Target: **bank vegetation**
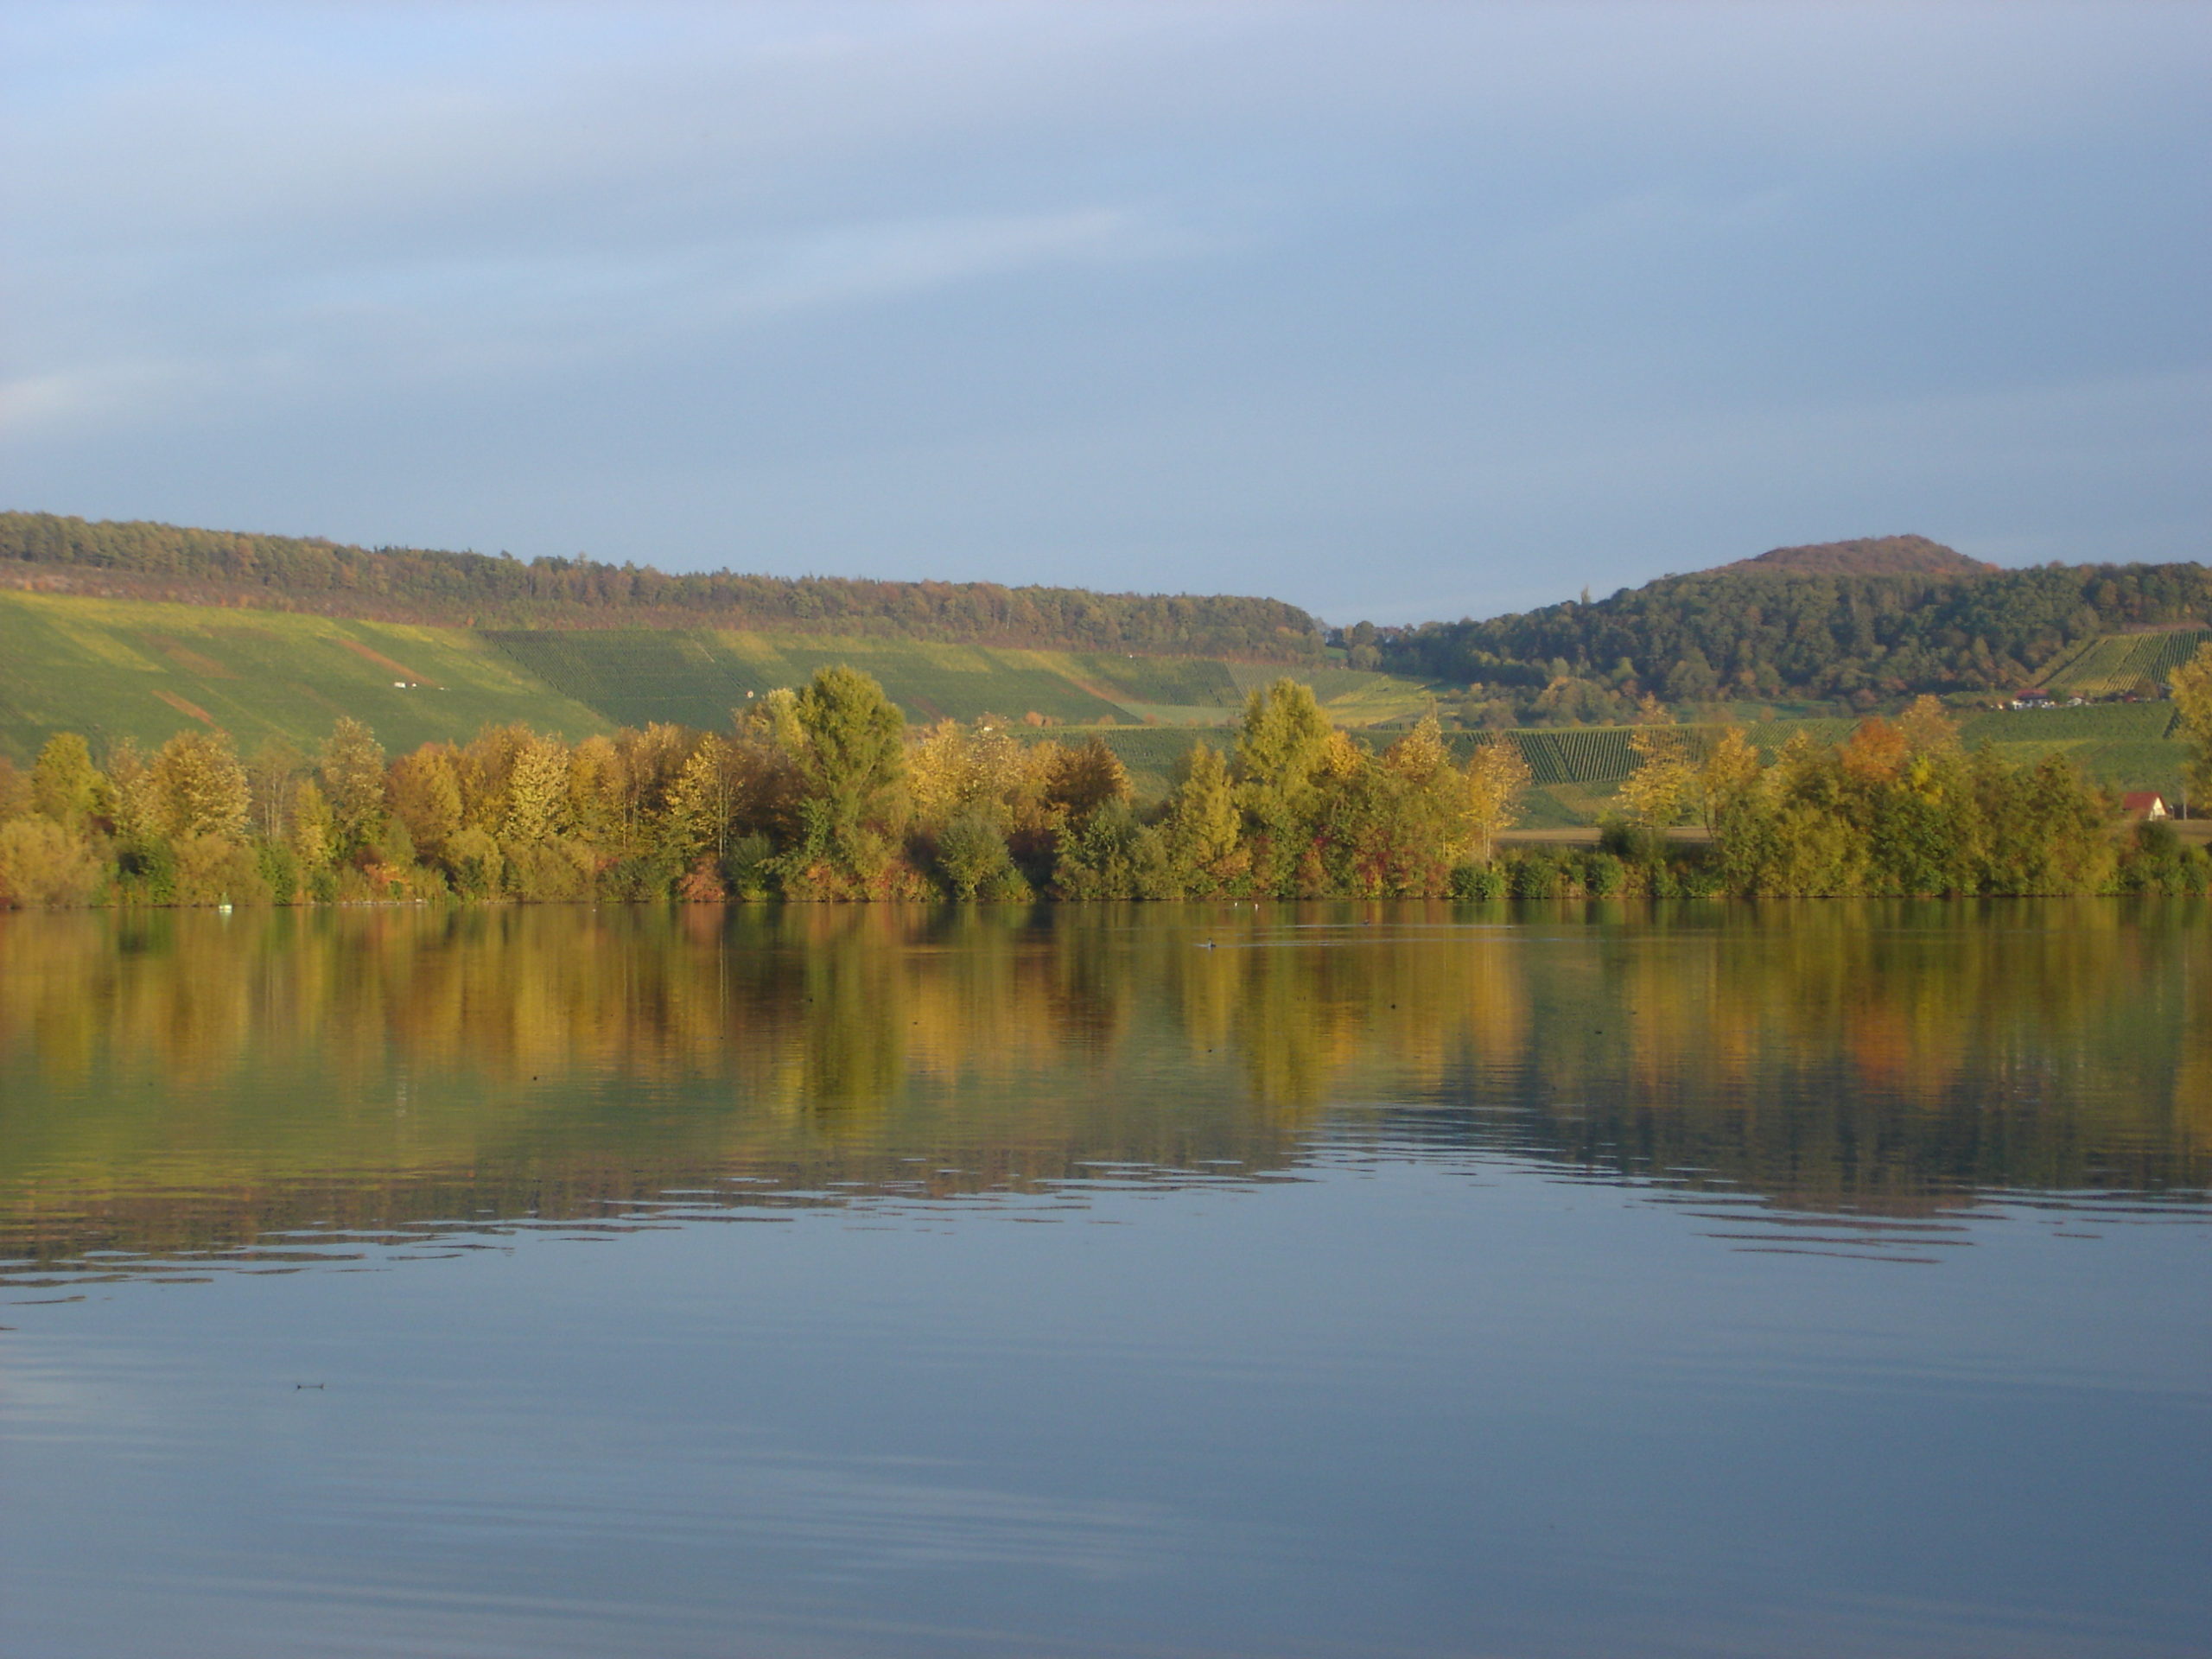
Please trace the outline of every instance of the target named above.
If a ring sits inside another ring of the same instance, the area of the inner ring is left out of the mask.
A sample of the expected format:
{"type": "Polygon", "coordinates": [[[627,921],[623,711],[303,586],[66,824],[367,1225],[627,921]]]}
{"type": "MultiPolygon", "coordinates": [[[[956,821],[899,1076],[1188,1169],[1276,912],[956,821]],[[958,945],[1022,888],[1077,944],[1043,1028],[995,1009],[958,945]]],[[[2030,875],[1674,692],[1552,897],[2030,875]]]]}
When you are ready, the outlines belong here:
{"type": "MultiPolygon", "coordinates": [[[[1251,695],[1229,750],[1195,747],[1164,800],[1141,809],[1122,763],[1103,742],[1024,744],[995,716],[912,730],[873,679],[836,666],[749,707],[721,734],[657,724],[570,744],[514,724],[391,758],[363,725],[344,718],[314,756],[275,741],[242,757],[220,730],[187,731],[148,753],[126,741],[96,759],[81,736],[54,736],[26,772],[0,761],[0,902],[13,906],[278,904],[427,900],[984,900],[1343,897],[2056,895],[2212,890],[2212,860],[2162,824],[2121,825],[2116,804],[2060,755],[2023,766],[1965,746],[1939,703],[1924,696],[1897,721],[1869,716],[1840,742],[1799,734],[1768,760],[1741,729],[1694,734],[1647,697],[1631,741],[1638,761],[1596,847],[1503,847],[1531,777],[1516,747],[1497,737],[1456,763],[1433,718],[1377,751],[1331,724],[1307,686],[1287,678],[1251,695]]],[[[2176,674],[2171,687],[2194,747],[2196,789],[2212,794],[2212,647],[2176,674]]]]}

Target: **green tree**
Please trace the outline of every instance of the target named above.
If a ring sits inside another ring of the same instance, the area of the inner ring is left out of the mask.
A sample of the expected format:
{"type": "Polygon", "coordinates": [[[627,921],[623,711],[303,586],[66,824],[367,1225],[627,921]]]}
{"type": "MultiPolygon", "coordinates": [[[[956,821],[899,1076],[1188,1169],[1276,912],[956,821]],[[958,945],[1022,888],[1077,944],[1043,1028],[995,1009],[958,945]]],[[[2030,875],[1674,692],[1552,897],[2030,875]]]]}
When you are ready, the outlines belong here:
{"type": "Polygon", "coordinates": [[[93,766],[85,738],[74,733],[61,733],[48,740],[39,753],[31,773],[31,804],[33,810],[73,833],[81,833],[101,809],[107,783],[93,766]]]}
{"type": "Polygon", "coordinates": [[[1226,760],[1217,750],[1200,741],[1184,756],[1162,823],[1172,865],[1185,887],[1196,893],[1218,893],[1233,876],[1244,823],[1226,760]]]}
{"type": "Polygon", "coordinates": [[[348,858],[376,840],[386,805],[386,773],[385,753],[366,726],[350,717],[340,717],[324,746],[320,767],[321,787],[333,813],[337,855],[348,858]]]}
{"type": "Polygon", "coordinates": [[[970,809],[952,817],[937,838],[937,861],[940,871],[956,899],[971,900],[1011,875],[1014,867],[1004,834],[995,819],[987,812],[970,809]]]}
{"type": "Polygon", "coordinates": [[[797,697],[791,710],[803,742],[797,761],[804,781],[810,853],[828,856],[849,874],[865,879],[878,874],[888,852],[880,833],[897,816],[903,767],[904,718],[872,677],[847,665],[821,669],[797,697]]]}
{"type": "Polygon", "coordinates": [[[1292,894],[1312,876],[1313,835],[1323,804],[1323,780],[1331,768],[1335,735],[1309,685],[1285,677],[1249,695],[1235,748],[1239,798],[1251,830],[1252,880],[1260,891],[1272,894],[1292,894]]]}

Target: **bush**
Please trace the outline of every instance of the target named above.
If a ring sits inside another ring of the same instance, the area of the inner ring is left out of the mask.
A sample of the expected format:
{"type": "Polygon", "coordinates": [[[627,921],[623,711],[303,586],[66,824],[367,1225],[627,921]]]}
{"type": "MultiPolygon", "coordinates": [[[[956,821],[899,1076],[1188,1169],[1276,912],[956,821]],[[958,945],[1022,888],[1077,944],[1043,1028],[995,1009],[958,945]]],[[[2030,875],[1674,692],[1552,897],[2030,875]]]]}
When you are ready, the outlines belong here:
{"type": "Polygon", "coordinates": [[[765,835],[755,833],[736,837],[729,844],[722,860],[721,871],[730,896],[743,900],[761,900],[772,896],[776,870],[776,852],[772,842],[765,835]]]}
{"type": "Polygon", "coordinates": [[[281,845],[264,842],[257,849],[257,864],[259,875],[269,890],[271,901],[278,905],[290,905],[298,900],[302,874],[298,859],[289,849],[281,845]]]}
{"type": "Polygon", "coordinates": [[[527,901],[550,902],[579,900],[592,896],[593,870],[588,849],[557,838],[544,841],[505,842],[505,885],[516,898],[527,901]]]}
{"type": "Polygon", "coordinates": [[[1458,900],[1488,900],[1503,898],[1507,895],[1508,884],[1504,870],[1496,862],[1478,864],[1470,862],[1456,866],[1447,878],[1447,896],[1458,900]]]}
{"type": "Polygon", "coordinates": [[[105,873],[101,861],[88,845],[51,820],[41,817],[14,818],[0,825],[0,904],[22,907],[76,906],[90,903],[103,885],[105,873]]]}
{"type": "Polygon", "coordinates": [[[1552,899],[1564,896],[1569,881],[1564,862],[1548,851],[1533,850],[1520,853],[1509,861],[1507,874],[1510,895],[1517,899],[1552,899]]]}
{"type": "Polygon", "coordinates": [[[2183,846],[2171,824],[2153,821],[2138,825],[2132,845],[2124,850],[2119,865],[2118,883],[2124,891],[2181,896],[2200,894],[2212,887],[2212,858],[2204,850],[2183,846]]]}
{"type": "Polygon", "coordinates": [[[1620,895],[1628,887],[1628,868],[1620,858],[1609,852],[1600,850],[1588,855],[1583,861],[1585,889],[1592,897],[1610,897],[1620,895]]]}
{"type": "Polygon", "coordinates": [[[955,899],[970,899],[1014,867],[1007,841],[996,824],[986,814],[969,813],[952,818],[938,837],[936,855],[938,869],[955,899]]]}
{"type": "Polygon", "coordinates": [[[255,850],[244,842],[221,834],[202,833],[182,836],[175,839],[175,876],[173,901],[178,905],[270,904],[272,895],[269,883],[263,878],[255,850]]]}
{"type": "Polygon", "coordinates": [[[1601,826],[1599,846],[1601,852],[1626,864],[1649,868],[1657,867],[1665,861],[1670,847],[1663,831],[1651,826],[1634,823],[1616,817],[1607,818],[1601,826]]]}
{"type": "Polygon", "coordinates": [[[165,839],[154,836],[126,842],[121,849],[119,871],[121,894],[127,901],[166,906],[175,902],[178,869],[175,849],[165,839]]]}
{"type": "Polygon", "coordinates": [[[658,851],[635,855],[616,860],[599,876],[598,889],[602,897],[619,901],[639,901],[667,898],[680,872],[674,857],[658,851]]]}
{"type": "Polygon", "coordinates": [[[460,830],[447,840],[444,857],[453,890],[462,898],[487,899],[499,894],[505,865],[505,857],[494,838],[480,828],[471,827],[460,830]]]}

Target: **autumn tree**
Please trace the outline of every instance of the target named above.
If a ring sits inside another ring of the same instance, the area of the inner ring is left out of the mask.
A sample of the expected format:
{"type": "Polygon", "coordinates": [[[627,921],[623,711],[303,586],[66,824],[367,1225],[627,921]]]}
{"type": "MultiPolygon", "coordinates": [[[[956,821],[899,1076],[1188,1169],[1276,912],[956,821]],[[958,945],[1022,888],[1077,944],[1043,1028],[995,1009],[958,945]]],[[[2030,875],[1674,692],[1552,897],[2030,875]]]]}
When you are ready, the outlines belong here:
{"type": "Polygon", "coordinates": [[[1231,860],[1238,851],[1243,821],[1227,762],[1219,751],[1200,741],[1182,759],[1162,823],[1169,853],[1177,873],[1199,893],[1216,891],[1232,873],[1231,860]]]}
{"type": "Polygon", "coordinates": [[[501,823],[502,838],[526,845],[542,842],[562,833],[569,825],[569,755],[557,739],[533,737],[515,753],[508,778],[505,810],[501,823]]]}
{"type": "Polygon", "coordinates": [[[1079,824],[1109,803],[1128,801],[1134,792],[1128,773],[1122,760],[1101,738],[1095,736],[1079,748],[1059,751],[1044,791],[1046,805],[1062,813],[1068,823],[1079,824]]]}
{"type": "Polygon", "coordinates": [[[1711,746],[1699,770],[1698,791],[1704,803],[1707,828],[1717,831],[1735,810],[1751,798],[1764,771],[1764,762],[1742,727],[1728,727],[1711,746]]]}
{"type": "Polygon", "coordinates": [[[1533,772],[1517,744],[1503,734],[1495,734],[1478,743],[1465,768],[1465,819],[1480,861],[1486,864],[1494,857],[1496,835],[1516,823],[1521,802],[1533,779],[1533,772]]]}
{"type": "Polygon", "coordinates": [[[340,856],[350,856],[376,839],[386,806],[385,753],[367,727],[349,716],[340,718],[323,747],[320,767],[320,782],[333,814],[336,849],[340,856]]]}
{"type": "Polygon", "coordinates": [[[286,844],[303,868],[312,873],[327,868],[337,855],[334,819],[326,796],[313,778],[296,779],[289,791],[286,812],[286,844]]]}
{"type": "Polygon", "coordinates": [[[170,838],[206,836],[240,841],[245,834],[251,810],[246,775],[226,734],[218,732],[179,732],[163,744],[148,769],[156,829],[170,838]]]}
{"type": "Polygon", "coordinates": [[[450,744],[425,745],[394,763],[391,769],[389,793],[393,814],[405,829],[414,848],[424,857],[442,861],[452,839],[463,824],[463,799],[459,773],[450,744]]]}
{"type": "Polygon", "coordinates": [[[1680,822],[1695,799],[1698,780],[1695,748],[1690,736],[1656,698],[1647,693],[1639,704],[1637,725],[1628,740],[1637,760],[1636,768],[1620,787],[1620,798],[1632,822],[1661,830],[1680,822]]]}
{"type": "Polygon", "coordinates": [[[281,737],[272,737],[260,743],[245,762],[249,790],[250,819],[254,835],[272,844],[282,842],[292,784],[306,766],[306,759],[294,745],[281,737]]]}
{"type": "Polygon", "coordinates": [[[2212,645],[2207,645],[2172,676],[2170,684],[2183,734],[2192,750],[2188,779],[2200,802],[2212,800],[2212,645]]]}
{"type": "Polygon", "coordinates": [[[30,779],[30,809],[73,833],[81,833],[102,806],[107,782],[94,766],[85,738],[74,733],[60,733],[47,741],[33,766],[30,779]]]}
{"type": "Polygon", "coordinates": [[[1916,757],[1942,757],[1963,752],[1960,728],[1937,697],[1923,694],[1899,717],[1897,725],[1904,740],[1909,754],[1916,757]]]}

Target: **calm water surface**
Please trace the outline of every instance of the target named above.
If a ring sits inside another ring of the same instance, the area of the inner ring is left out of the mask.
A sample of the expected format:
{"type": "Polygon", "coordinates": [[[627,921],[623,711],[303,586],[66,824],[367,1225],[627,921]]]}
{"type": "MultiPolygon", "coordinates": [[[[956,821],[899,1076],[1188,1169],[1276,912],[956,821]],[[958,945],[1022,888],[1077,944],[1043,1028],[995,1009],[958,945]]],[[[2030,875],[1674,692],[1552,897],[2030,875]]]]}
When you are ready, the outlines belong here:
{"type": "Polygon", "coordinates": [[[2184,903],[1935,906],[1172,906],[957,912],[858,909],[7,916],[0,931],[0,1653],[54,1656],[1231,1655],[2168,1656],[2212,1652],[2212,914],[2184,903]]]}

